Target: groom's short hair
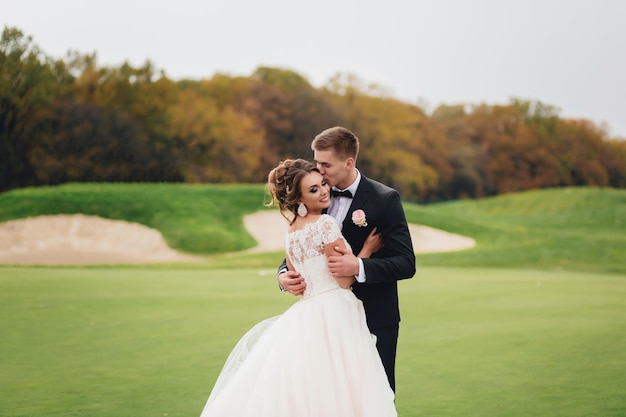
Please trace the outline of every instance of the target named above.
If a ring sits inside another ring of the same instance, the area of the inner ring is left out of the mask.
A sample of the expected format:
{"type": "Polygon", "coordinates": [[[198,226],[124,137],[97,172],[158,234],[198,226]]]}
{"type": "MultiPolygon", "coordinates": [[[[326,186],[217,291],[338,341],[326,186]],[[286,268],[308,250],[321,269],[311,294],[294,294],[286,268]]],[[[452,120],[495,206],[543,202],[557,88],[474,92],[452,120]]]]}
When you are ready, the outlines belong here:
{"type": "Polygon", "coordinates": [[[312,142],[311,146],[312,150],[324,151],[333,150],[339,159],[344,160],[351,157],[356,161],[359,149],[359,141],[356,135],[352,132],[344,127],[336,126],[325,130],[317,135],[312,142]]]}

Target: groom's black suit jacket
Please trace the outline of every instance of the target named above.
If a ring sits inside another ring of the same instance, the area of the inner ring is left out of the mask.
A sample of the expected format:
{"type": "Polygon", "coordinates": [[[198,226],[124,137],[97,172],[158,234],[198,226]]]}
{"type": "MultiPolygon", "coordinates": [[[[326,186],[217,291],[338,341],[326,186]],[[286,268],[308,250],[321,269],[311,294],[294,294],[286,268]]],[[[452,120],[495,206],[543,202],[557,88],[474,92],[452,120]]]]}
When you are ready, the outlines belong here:
{"type": "Polygon", "coordinates": [[[361,175],[360,182],[349,209],[343,222],[342,233],[351,246],[354,254],[358,254],[371,230],[376,227],[378,232],[382,234],[384,247],[369,258],[362,259],[367,282],[353,284],[353,292],[363,302],[366,313],[368,326],[371,330],[399,323],[400,319],[398,297],[397,280],[412,278],[416,271],[413,247],[400,197],[397,191],[385,185],[361,175]],[[352,220],[352,213],[359,208],[365,212],[367,226],[363,227],[356,225],[352,220]]]}
{"type": "MultiPolygon", "coordinates": [[[[358,254],[371,230],[376,226],[377,232],[382,233],[384,247],[370,258],[362,259],[367,282],[353,284],[353,292],[364,303],[368,326],[372,330],[399,323],[400,319],[398,299],[397,280],[412,278],[415,273],[415,257],[406,219],[399,194],[396,190],[361,175],[360,182],[349,209],[343,222],[342,233],[350,245],[354,254],[358,254]],[[357,226],[352,220],[352,213],[359,208],[365,212],[367,227],[357,226]]],[[[284,261],[281,269],[287,266],[284,261]]]]}

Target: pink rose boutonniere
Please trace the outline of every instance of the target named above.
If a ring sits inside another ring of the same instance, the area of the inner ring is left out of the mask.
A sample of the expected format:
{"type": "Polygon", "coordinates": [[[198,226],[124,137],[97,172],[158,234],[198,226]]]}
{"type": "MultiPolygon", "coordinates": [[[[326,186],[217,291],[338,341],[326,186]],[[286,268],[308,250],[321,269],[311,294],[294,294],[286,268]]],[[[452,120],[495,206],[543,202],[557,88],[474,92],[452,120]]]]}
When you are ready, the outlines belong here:
{"type": "Polygon", "coordinates": [[[356,209],[352,214],[352,220],[354,224],[360,227],[366,227],[367,223],[365,213],[362,209],[356,209]]]}

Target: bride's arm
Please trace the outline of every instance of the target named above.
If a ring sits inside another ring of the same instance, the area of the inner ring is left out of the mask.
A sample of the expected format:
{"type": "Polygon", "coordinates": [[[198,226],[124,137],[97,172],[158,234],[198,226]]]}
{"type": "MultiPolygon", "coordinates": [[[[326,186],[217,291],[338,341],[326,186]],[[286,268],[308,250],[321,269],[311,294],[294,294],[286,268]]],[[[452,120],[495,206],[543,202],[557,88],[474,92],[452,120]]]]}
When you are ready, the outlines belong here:
{"type": "MultiPolygon", "coordinates": [[[[334,241],[335,242],[328,243],[324,246],[324,250],[327,257],[334,256],[341,256],[342,254],[333,248],[337,246],[346,249],[345,241],[341,237],[334,241]]],[[[340,277],[335,277],[339,285],[343,288],[350,288],[356,280],[354,276],[342,276],[340,277]]]]}
{"type": "MultiPolygon", "coordinates": [[[[360,258],[369,258],[374,253],[378,251],[383,246],[381,233],[377,235],[375,227],[370,233],[357,257],[360,258]]],[[[338,245],[341,249],[346,249],[345,241],[341,238],[329,244],[326,244],[324,248],[327,257],[334,256],[341,256],[342,254],[334,249],[338,245]]],[[[334,277],[342,288],[349,288],[356,280],[354,276],[344,276],[340,277],[334,277]]]]}

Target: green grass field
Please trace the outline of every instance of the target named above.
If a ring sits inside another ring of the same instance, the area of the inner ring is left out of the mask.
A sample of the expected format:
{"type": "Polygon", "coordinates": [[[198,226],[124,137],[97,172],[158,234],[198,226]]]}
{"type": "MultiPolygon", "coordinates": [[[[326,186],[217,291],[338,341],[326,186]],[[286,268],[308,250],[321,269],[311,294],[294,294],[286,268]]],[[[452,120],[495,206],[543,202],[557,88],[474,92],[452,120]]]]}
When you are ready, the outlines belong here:
{"type": "MultiPolygon", "coordinates": [[[[195,270],[124,268],[23,268],[0,268],[0,335],[0,368],[3,372],[0,411],[1,416],[197,416],[227,355],[238,338],[254,323],[282,312],[296,299],[276,289],[273,271],[253,269],[195,270]]],[[[414,279],[400,283],[403,319],[399,346],[397,407],[401,416],[581,416],[624,416],[626,411],[626,277],[613,274],[498,269],[421,267],[414,279]]]]}
{"type": "MultiPolygon", "coordinates": [[[[258,185],[106,184],[70,184],[65,186],[24,189],[0,194],[0,221],[43,214],[82,213],[137,222],[159,229],[174,248],[205,256],[207,263],[77,267],[0,267],[0,416],[198,416],[225,359],[235,342],[250,326],[267,317],[281,313],[296,299],[277,290],[274,273],[283,255],[279,252],[248,255],[231,253],[255,245],[240,221],[243,215],[263,209],[264,190],[258,185]]],[[[400,283],[402,319],[397,371],[399,416],[498,416],[626,416],[626,189],[573,188],[527,192],[474,201],[463,201],[424,206],[405,204],[408,221],[474,237],[477,248],[454,253],[418,255],[416,278],[400,283]]]]}

